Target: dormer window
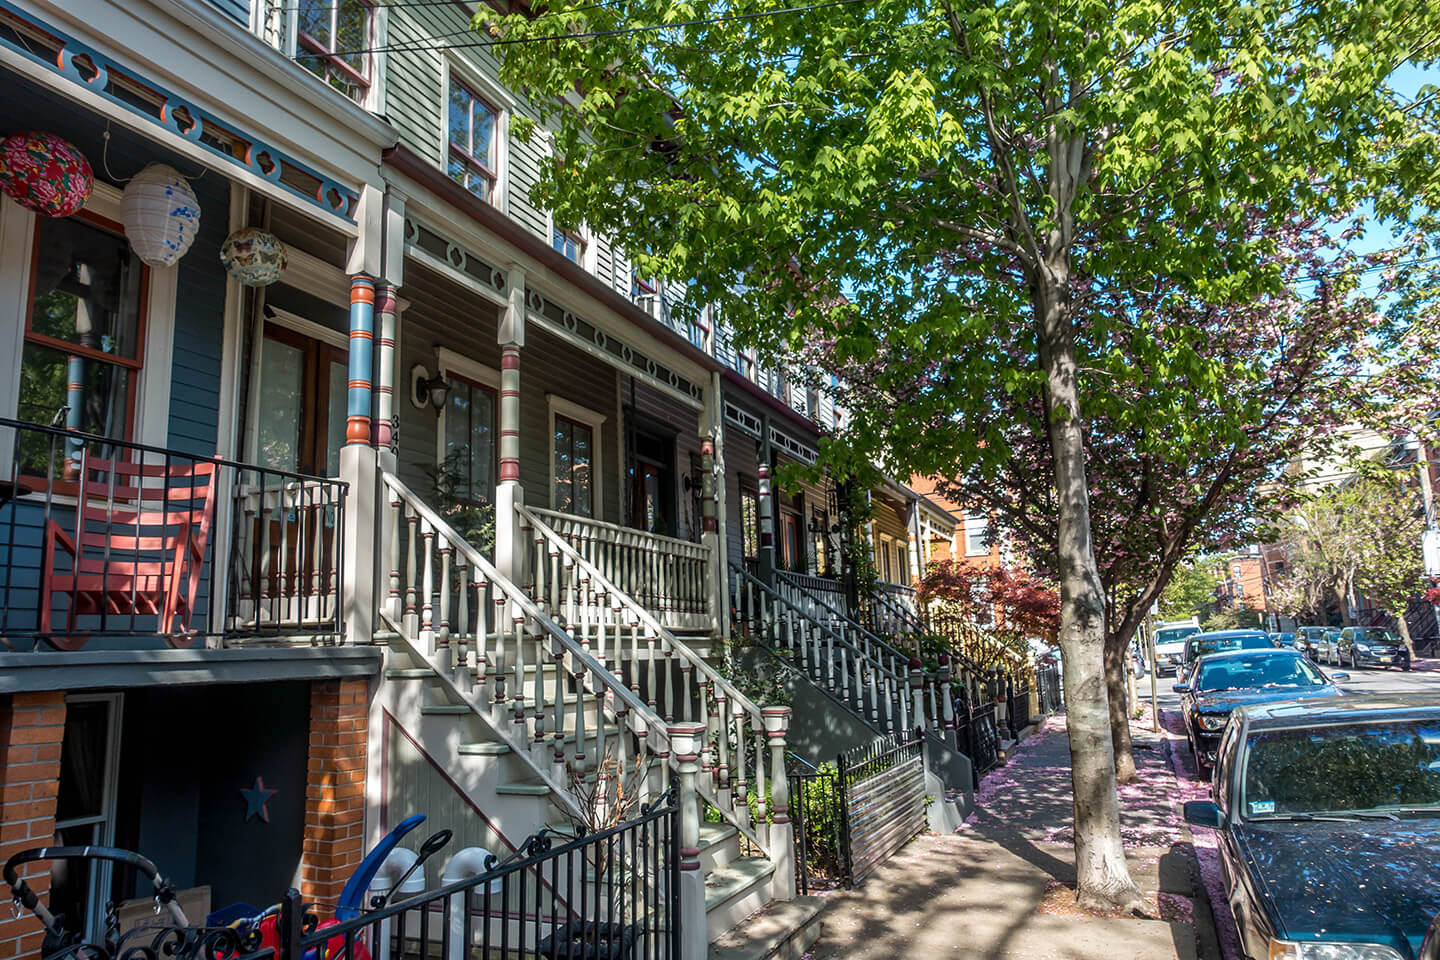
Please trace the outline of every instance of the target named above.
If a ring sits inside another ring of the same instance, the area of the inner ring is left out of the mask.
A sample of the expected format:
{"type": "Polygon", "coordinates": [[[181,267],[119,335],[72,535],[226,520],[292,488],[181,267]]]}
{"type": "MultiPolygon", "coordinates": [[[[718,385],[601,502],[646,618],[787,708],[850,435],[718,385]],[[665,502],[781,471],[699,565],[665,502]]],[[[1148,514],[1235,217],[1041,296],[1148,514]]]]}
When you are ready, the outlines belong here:
{"type": "Polygon", "coordinates": [[[297,58],[302,65],[358,103],[364,103],[372,82],[373,8],[362,0],[298,0],[297,58]]]}
{"type": "Polygon", "coordinates": [[[499,123],[499,110],[452,75],[450,82],[448,118],[449,156],[448,171],[451,177],[481,198],[493,203],[498,174],[497,146],[499,123]]]}

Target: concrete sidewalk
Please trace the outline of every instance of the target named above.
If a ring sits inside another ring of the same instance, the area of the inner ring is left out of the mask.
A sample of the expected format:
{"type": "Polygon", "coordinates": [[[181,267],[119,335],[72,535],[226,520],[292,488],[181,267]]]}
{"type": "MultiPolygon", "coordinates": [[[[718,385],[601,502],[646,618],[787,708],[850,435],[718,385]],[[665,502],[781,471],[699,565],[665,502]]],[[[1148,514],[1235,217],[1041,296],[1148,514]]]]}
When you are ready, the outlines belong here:
{"type": "Polygon", "coordinates": [[[976,797],[977,811],[955,835],[918,837],[856,889],[833,893],[824,915],[824,933],[810,955],[816,960],[851,958],[894,960],[905,957],[1050,958],[1061,960],[1209,960],[1217,956],[1213,926],[1203,892],[1197,909],[1195,855],[1178,809],[1179,785],[1169,757],[1173,747],[1163,731],[1157,736],[1135,724],[1136,756],[1143,782],[1121,790],[1123,828],[1133,877],[1152,902],[1153,918],[1102,918],[1079,915],[1073,904],[1074,867],[1069,752],[1063,717],[1051,718],[1039,733],[1020,744],[1008,764],[986,776],[976,797]]]}

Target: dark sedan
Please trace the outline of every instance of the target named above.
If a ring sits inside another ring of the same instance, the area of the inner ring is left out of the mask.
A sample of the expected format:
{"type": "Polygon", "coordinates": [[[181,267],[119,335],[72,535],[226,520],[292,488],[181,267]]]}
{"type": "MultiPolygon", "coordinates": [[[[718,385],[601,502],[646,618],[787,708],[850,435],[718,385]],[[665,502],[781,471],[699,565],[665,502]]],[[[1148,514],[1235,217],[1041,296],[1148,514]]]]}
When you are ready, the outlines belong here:
{"type": "MultiPolygon", "coordinates": [[[[1299,651],[1272,648],[1267,650],[1241,650],[1209,654],[1199,660],[1190,682],[1176,684],[1173,689],[1183,694],[1182,705],[1190,748],[1202,773],[1214,765],[1220,737],[1233,710],[1246,705],[1303,698],[1340,696],[1342,692],[1299,651]]],[[[1349,679],[1347,674],[1335,674],[1338,680],[1349,679]]]]}
{"type": "Polygon", "coordinates": [[[1237,711],[1221,745],[1215,780],[1215,800],[1186,803],[1185,816],[1190,823],[1219,830],[1221,873],[1245,957],[1282,960],[1415,960],[1433,917],[1440,911],[1440,702],[1440,697],[1398,698],[1348,696],[1342,699],[1250,706],[1237,711]]]}
{"type": "Polygon", "coordinates": [[[1364,666],[1395,667],[1404,671],[1412,669],[1409,654],[1405,645],[1388,629],[1376,627],[1348,627],[1342,630],[1335,647],[1336,657],[1341,666],[1348,663],[1353,669],[1364,666]]]}
{"type": "Polygon", "coordinates": [[[1179,674],[1180,680],[1187,678],[1196,661],[1201,657],[1223,651],[1247,649],[1276,649],[1267,632],[1256,630],[1237,629],[1237,630],[1214,631],[1194,634],[1187,638],[1185,651],[1179,674]]]}

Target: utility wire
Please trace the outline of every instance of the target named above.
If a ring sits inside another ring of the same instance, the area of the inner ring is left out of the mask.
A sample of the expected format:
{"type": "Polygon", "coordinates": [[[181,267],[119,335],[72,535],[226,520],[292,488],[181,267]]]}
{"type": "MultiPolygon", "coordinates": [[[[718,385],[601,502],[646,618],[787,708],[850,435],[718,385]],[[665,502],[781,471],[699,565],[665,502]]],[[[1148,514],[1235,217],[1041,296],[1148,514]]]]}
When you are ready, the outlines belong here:
{"type": "MultiPolygon", "coordinates": [[[[400,44],[348,50],[297,53],[294,59],[330,58],[387,52],[393,49],[403,52],[421,49],[436,51],[463,49],[484,49],[497,46],[541,42],[569,41],[621,36],[679,28],[753,20],[868,2],[872,0],[826,0],[820,2],[765,11],[640,26],[549,36],[509,38],[418,47],[400,44]]],[[[563,11],[568,15],[577,11],[563,11]]]]}

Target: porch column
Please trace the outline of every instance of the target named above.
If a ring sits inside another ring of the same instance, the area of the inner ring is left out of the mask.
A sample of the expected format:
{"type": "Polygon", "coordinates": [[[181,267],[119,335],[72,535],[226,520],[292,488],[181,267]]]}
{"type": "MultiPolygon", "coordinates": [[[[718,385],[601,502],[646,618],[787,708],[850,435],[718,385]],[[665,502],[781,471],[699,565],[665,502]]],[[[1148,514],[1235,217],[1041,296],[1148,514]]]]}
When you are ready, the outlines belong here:
{"type": "Polygon", "coordinates": [[[375,283],[371,277],[357,273],[351,282],[346,443],[339,452],[340,476],[348,485],[343,528],[343,615],[347,643],[369,643],[374,640],[376,612],[376,580],[379,564],[377,520],[381,512],[377,491],[376,453],[373,447],[371,418],[375,283]]]}
{"type": "Polygon", "coordinates": [[[376,420],[374,426],[374,443],[382,453],[394,453],[396,449],[396,424],[394,402],[394,388],[397,378],[395,369],[397,354],[396,347],[398,300],[395,286],[386,282],[377,289],[376,308],[379,316],[378,365],[376,388],[376,420]]]}
{"type": "Polygon", "coordinates": [[[773,504],[769,463],[763,458],[757,469],[757,494],[760,526],[759,573],[760,579],[767,583],[774,583],[775,555],[773,504]]]}
{"type": "Polygon", "coordinates": [[[708,945],[704,877],[699,858],[700,799],[697,789],[700,744],[705,727],[698,723],[683,723],[669,726],[667,731],[679,784],[679,911],[680,943],[679,960],[705,960],[708,945]]]}
{"type": "Polygon", "coordinates": [[[506,280],[509,298],[500,323],[498,340],[501,348],[501,385],[499,401],[499,477],[496,493],[495,549],[496,567],[501,575],[517,583],[522,582],[525,541],[515,506],[524,504],[524,493],[520,481],[520,359],[525,327],[525,277],[523,269],[514,266],[507,272],[506,280]]]}
{"type": "MultiPolygon", "coordinates": [[[[729,524],[726,482],[723,403],[720,373],[716,371],[711,373],[711,395],[714,405],[711,411],[711,435],[713,439],[713,465],[709,472],[715,485],[714,509],[719,524],[729,524]]],[[[729,609],[731,604],[728,559],[728,543],[723,531],[719,531],[717,523],[715,566],[718,576],[720,636],[728,640],[732,624],[729,609]]],[[[709,336],[713,337],[713,326],[709,336]]]]}
{"type": "Polygon", "coordinates": [[[701,453],[701,496],[702,530],[701,541],[706,549],[706,593],[711,637],[721,636],[721,623],[725,618],[724,611],[726,574],[722,562],[716,504],[715,436],[717,420],[718,396],[712,387],[706,391],[705,403],[700,419],[701,453]]]}
{"type": "MultiPolygon", "coordinates": [[[[769,834],[770,854],[775,866],[772,882],[772,894],[775,900],[782,901],[794,899],[796,892],[793,830],[788,813],[789,809],[790,791],[785,766],[786,741],[792,708],[788,706],[766,706],[761,708],[768,745],[770,749],[772,821],[769,834]]],[[[763,767],[764,758],[759,759],[763,767]]]]}

